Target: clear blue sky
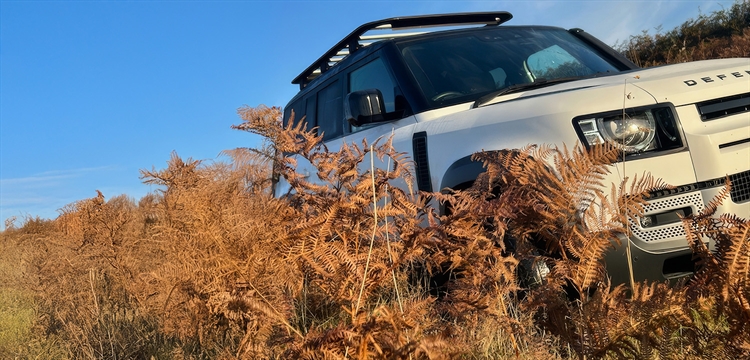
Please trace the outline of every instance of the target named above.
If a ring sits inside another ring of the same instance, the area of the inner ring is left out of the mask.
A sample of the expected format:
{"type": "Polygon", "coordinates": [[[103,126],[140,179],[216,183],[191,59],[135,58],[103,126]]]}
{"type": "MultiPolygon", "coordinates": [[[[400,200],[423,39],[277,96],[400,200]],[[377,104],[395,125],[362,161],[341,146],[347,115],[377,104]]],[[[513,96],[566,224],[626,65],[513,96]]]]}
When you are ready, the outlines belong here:
{"type": "Polygon", "coordinates": [[[215,160],[222,150],[257,145],[259,138],[229,128],[239,122],[235,109],[245,104],[253,106],[260,104],[283,106],[299,89],[290,81],[332,45],[362,23],[387,17],[449,12],[507,10],[515,16],[509,24],[534,24],[583,28],[611,45],[630,36],[662,25],[666,31],[699,14],[731,6],[732,0],[704,1],[266,1],[1,1],[0,6],[0,221],[12,216],[57,217],[57,209],[71,202],[96,195],[95,190],[101,190],[107,198],[124,193],[136,199],[153,190],[139,181],[139,169],[164,168],[172,150],[185,158],[215,160]]]}

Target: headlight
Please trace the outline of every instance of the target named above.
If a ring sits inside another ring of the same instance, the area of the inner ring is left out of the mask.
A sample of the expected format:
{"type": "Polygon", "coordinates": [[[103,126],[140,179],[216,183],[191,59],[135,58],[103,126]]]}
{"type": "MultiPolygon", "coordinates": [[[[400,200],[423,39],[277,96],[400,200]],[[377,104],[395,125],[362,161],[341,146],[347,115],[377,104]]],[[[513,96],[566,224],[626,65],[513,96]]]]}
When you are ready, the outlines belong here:
{"type": "Polygon", "coordinates": [[[661,107],[621,110],[600,114],[581,116],[574,119],[574,124],[581,139],[587,147],[604,143],[609,143],[623,150],[626,155],[635,155],[647,152],[673,149],[682,147],[682,141],[680,137],[676,120],[670,107],[661,107]]]}

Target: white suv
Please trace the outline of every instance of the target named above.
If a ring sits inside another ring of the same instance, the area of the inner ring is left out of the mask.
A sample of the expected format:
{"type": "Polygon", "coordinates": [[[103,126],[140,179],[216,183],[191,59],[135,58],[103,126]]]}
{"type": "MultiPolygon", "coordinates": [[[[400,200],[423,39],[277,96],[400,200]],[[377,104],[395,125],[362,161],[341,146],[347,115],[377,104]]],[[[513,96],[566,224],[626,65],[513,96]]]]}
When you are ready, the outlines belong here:
{"type": "MultiPolygon", "coordinates": [[[[395,150],[408,153],[415,163],[418,190],[428,191],[468,187],[484,169],[470,158],[475,152],[521,148],[529,144],[575,145],[578,141],[587,146],[608,141],[623,144],[627,155],[607,181],[618,182],[623,177],[648,172],[677,188],[653,194],[644,218],[631,224],[635,278],[656,280],[681,276],[692,270],[691,254],[679,216],[697,212],[719,191],[728,175],[732,181],[731,199],[719,211],[750,218],[750,58],[703,61],[642,69],[600,41],[580,29],[567,30],[544,26],[498,26],[513,17],[505,11],[391,18],[362,25],[317,60],[292,82],[302,89],[285,108],[285,120],[293,110],[299,120],[303,115],[310,128],[317,126],[330,150],[343,144],[392,136],[395,150]],[[450,30],[429,31],[441,26],[450,30]]],[[[627,269],[624,258],[615,250],[607,260],[609,268],[627,269]]],[[[283,178],[273,188],[278,197],[290,190],[283,178]]]]}

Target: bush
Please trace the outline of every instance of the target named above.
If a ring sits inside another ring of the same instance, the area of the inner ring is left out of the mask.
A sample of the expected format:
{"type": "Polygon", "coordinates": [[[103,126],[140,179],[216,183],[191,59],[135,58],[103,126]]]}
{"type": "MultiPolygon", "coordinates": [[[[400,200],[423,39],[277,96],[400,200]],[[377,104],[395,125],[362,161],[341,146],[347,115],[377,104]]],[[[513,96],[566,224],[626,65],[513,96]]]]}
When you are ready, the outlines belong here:
{"type": "Polygon", "coordinates": [[[650,35],[645,31],[640,35],[631,36],[626,43],[617,45],[618,50],[639,66],[646,67],[675,63],[719,58],[742,57],[750,57],[750,0],[737,0],[730,8],[717,11],[708,15],[702,14],[695,19],[690,19],[674,29],[667,32],[650,35]]]}

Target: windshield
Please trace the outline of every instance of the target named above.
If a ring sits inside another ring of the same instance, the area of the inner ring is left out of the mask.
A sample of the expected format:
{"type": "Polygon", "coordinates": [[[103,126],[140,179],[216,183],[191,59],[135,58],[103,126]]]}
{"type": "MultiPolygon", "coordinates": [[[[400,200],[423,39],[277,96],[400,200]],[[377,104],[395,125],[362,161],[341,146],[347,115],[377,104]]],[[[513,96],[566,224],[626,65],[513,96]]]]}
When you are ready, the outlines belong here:
{"type": "Polygon", "coordinates": [[[429,37],[404,41],[398,44],[399,51],[431,106],[442,106],[475,100],[482,96],[511,86],[563,78],[577,78],[603,73],[617,73],[618,69],[573,35],[562,29],[531,27],[501,27],[491,29],[429,37]]]}

